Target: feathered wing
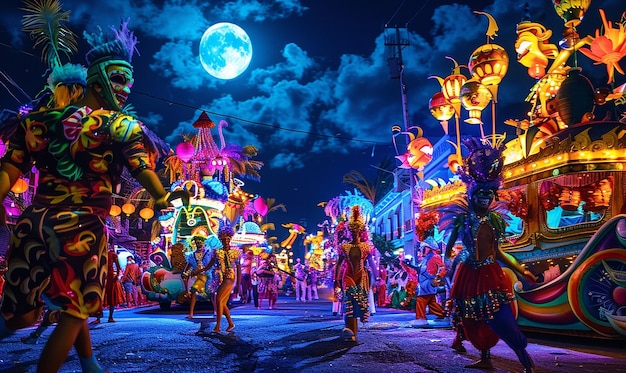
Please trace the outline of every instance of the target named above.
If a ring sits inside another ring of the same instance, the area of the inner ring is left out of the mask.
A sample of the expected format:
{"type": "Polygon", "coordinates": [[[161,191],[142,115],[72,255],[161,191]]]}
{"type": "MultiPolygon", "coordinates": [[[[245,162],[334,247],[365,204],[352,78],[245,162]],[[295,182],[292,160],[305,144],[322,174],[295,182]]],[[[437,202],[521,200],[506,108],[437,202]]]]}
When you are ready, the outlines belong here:
{"type": "Polygon", "coordinates": [[[23,16],[22,21],[23,31],[28,33],[30,37],[34,42],[34,48],[42,47],[42,60],[46,61],[50,69],[57,67],[62,65],[61,58],[61,54],[65,54],[68,58],[77,50],[77,41],[74,33],[62,23],[69,20],[70,11],[62,11],[60,2],[57,0],[24,0],[25,7],[20,9],[28,13],[23,16]]]}

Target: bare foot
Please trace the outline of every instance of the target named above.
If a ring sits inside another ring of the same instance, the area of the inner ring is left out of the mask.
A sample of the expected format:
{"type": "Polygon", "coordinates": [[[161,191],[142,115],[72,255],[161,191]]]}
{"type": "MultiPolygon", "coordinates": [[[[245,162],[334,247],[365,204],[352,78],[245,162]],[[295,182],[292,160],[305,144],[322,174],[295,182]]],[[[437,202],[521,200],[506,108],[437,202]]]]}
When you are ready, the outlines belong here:
{"type": "Polygon", "coordinates": [[[112,318],[109,318],[108,321],[109,323],[113,323],[116,321],[112,318]]]}
{"type": "Polygon", "coordinates": [[[226,332],[230,332],[235,328],[235,324],[231,324],[233,325],[229,325],[229,326],[226,330],[226,332]]]}
{"type": "Polygon", "coordinates": [[[188,319],[193,319],[194,316],[193,315],[189,315],[185,317],[188,319]]]}
{"type": "Polygon", "coordinates": [[[216,333],[219,334],[220,333],[220,329],[218,328],[217,328],[213,330],[212,333],[216,333]]]}

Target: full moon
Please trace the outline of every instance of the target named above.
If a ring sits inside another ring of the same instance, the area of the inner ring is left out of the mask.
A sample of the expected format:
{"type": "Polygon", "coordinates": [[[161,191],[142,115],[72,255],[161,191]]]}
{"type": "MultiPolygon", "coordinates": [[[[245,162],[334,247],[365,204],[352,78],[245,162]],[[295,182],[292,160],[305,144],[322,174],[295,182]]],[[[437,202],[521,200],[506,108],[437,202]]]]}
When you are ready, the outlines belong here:
{"type": "Polygon", "coordinates": [[[222,22],[210,26],[204,33],[201,39],[199,49],[199,55],[202,66],[210,75],[217,78],[226,80],[235,78],[244,72],[248,67],[252,57],[252,45],[249,37],[245,31],[240,27],[232,23],[222,22]]]}

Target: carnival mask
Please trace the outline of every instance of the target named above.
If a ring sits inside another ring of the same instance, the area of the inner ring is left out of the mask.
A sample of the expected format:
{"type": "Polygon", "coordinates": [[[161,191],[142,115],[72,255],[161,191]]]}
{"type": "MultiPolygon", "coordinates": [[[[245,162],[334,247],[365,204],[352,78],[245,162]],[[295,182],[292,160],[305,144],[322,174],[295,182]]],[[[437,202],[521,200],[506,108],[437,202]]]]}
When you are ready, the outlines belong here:
{"type": "Polygon", "coordinates": [[[489,207],[493,201],[495,197],[495,191],[488,189],[478,189],[473,193],[471,201],[474,209],[477,214],[482,215],[488,211],[489,207]]]}
{"type": "Polygon", "coordinates": [[[103,95],[106,101],[115,105],[120,111],[126,102],[130,93],[130,90],[134,82],[132,69],[127,66],[119,65],[109,65],[106,69],[106,73],[110,88],[110,90],[103,95]]]}

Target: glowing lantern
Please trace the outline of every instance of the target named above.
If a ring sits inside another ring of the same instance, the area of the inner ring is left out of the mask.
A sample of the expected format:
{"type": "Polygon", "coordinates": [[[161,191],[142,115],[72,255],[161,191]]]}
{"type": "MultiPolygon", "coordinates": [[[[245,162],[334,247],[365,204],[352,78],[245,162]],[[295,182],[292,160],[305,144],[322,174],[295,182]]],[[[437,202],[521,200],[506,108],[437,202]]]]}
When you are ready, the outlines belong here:
{"type": "Polygon", "coordinates": [[[116,205],[112,205],[110,209],[110,210],[109,214],[114,217],[118,216],[120,215],[122,211],[120,207],[116,205]]]}
{"type": "Polygon", "coordinates": [[[28,189],[28,182],[22,178],[19,178],[16,182],[11,189],[12,192],[16,194],[21,194],[27,191],[28,189]]]}
{"type": "Polygon", "coordinates": [[[154,215],[154,210],[150,208],[146,207],[146,208],[141,209],[139,213],[140,217],[147,221],[153,217],[154,215]]]}
{"type": "Polygon", "coordinates": [[[443,79],[442,86],[442,92],[445,98],[452,104],[456,114],[460,114],[460,108],[461,104],[460,95],[460,90],[463,85],[467,80],[466,76],[460,73],[460,68],[457,62],[453,60],[455,64],[452,74],[443,79]]]}
{"type": "Polygon", "coordinates": [[[488,105],[492,98],[492,94],[486,86],[474,80],[468,80],[461,88],[461,101],[464,108],[469,111],[469,118],[465,120],[466,123],[473,124],[482,124],[481,115],[482,110],[488,105]]]}
{"type": "Polygon", "coordinates": [[[497,87],[508,71],[509,59],[505,49],[498,45],[494,44],[484,44],[475,50],[471,55],[468,67],[472,74],[472,77],[491,90],[494,101],[497,102],[497,87]]]}
{"type": "Polygon", "coordinates": [[[194,145],[189,142],[185,141],[177,145],[176,149],[176,153],[179,158],[185,162],[189,162],[192,158],[194,154],[195,150],[194,145]]]}
{"type": "Polygon", "coordinates": [[[585,13],[590,6],[591,0],[552,0],[556,12],[565,22],[565,26],[569,28],[576,27],[580,24],[583,17],[585,13]]]}
{"type": "Polygon", "coordinates": [[[433,153],[433,146],[427,138],[421,137],[416,137],[408,144],[407,149],[407,161],[411,168],[418,169],[422,168],[431,161],[433,153]]]}
{"type": "Polygon", "coordinates": [[[227,164],[227,160],[223,157],[219,155],[212,159],[211,162],[211,166],[214,168],[222,168],[226,166],[227,164]]]}
{"type": "Polygon", "coordinates": [[[122,211],[128,216],[134,212],[135,211],[135,207],[132,203],[128,202],[124,204],[123,204],[121,208],[122,211]]]}
{"type": "Polygon", "coordinates": [[[448,134],[448,120],[454,116],[454,109],[448,100],[447,100],[442,92],[438,92],[433,95],[429,101],[429,107],[431,115],[437,119],[440,123],[446,135],[448,134]]]}

